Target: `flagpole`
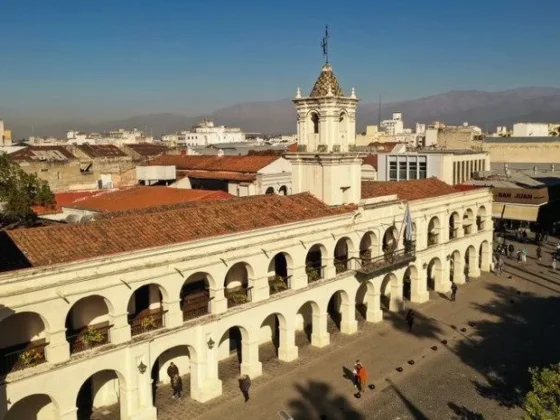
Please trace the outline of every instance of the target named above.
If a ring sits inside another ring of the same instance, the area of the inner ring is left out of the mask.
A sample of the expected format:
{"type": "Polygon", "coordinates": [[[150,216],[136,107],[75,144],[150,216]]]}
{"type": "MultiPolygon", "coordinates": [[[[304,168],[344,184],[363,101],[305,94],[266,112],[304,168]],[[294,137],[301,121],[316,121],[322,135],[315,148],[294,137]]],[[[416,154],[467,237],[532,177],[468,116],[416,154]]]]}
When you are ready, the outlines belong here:
{"type": "Polygon", "coordinates": [[[408,206],[408,203],[404,213],[403,218],[399,232],[395,249],[393,252],[396,252],[397,249],[400,241],[401,236],[405,223],[408,206]]]}

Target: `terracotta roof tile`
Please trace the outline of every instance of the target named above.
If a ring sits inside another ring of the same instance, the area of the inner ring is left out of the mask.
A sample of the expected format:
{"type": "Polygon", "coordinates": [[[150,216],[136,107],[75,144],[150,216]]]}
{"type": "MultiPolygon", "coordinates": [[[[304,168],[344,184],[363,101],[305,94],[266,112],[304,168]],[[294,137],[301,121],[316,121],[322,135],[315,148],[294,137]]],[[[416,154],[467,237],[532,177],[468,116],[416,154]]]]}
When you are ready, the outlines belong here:
{"type": "Polygon", "coordinates": [[[138,143],[134,144],[126,144],[126,146],[135,152],[142,156],[147,157],[155,156],[164,153],[168,151],[168,146],[164,145],[149,143],[138,143]]]}
{"type": "Polygon", "coordinates": [[[102,194],[108,193],[109,191],[93,190],[95,191],[76,191],[68,192],[54,193],[55,197],[55,203],[53,207],[35,206],[32,207],[33,211],[39,215],[43,215],[61,213],[62,211],[62,207],[66,207],[75,202],[91,197],[102,194]]]}
{"type": "Polygon", "coordinates": [[[363,160],[362,164],[367,164],[373,166],[375,170],[377,170],[378,162],[378,155],[374,154],[368,154],[363,160]]]}
{"type": "Polygon", "coordinates": [[[334,73],[330,64],[325,64],[322,69],[320,74],[314,85],[310,94],[310,97],[324,97],[328,95],[330,90],[331,94],[336,97],[343,97],[344,94],[334,73]]]}
{"type": "Polygon", "coordinates": [[[287,196],[267,195],[239,198],[238,199],[195,202],[182,209],[95,221],[85,224],[60,225],[28,229],[15,229],[0,235],[0,248],[11,250],[0,256],[0,272],[29,265],[34,267],[83,260],[144,249],[182,243],[205,238],[248,231],[337,215],[352,212],[351,207],[330,207],[307,193],[287,196]]]}
{"type": "Polygon", "coordinates": [[[255,155],[233,156],[204,156],[182,155],[163,155],[149,161],[146,165],[175,165],[177,170],[219,171],[224,172],[256,173],[263,168],[280,158],[279,156],[269,155],[255,155]]]}
{"type": "Polygon", "coordinates": [[[181,178],[186,177],[204,179],[229,180],[227,181],[251,182],[256,179],[256,173],[241,173],[237,172],[215,171],[193,170],[177,170],[177,178],[181,178]]]}
{"type": "Polygon", "coordinates": [[[161,186],[141,186],[133,188],[115,191],[104,194],[89,197],[65,206],[70,208],[93,211],[94,212],[111,212],[126,211],[151,207],[176,204],[189,201],[198,201],[230,198],[235,197],[230,194],[222,191],[217,191],[186,189],[161,186]]]}
{"type": "Polygon", "coordinates": [[[58,161],[63,162],[76,159],[76,157],[63,146],[29,146],[10,154],[10,158],[16,161],[58,161]]]}
{"type": "Polygon", "coordinates": [[[113,145],[81,145],[76,147],[91,158],[104,157],[126,157],[127,155],[117,147],[113,145]]]}
{"type": "Polygon", "coordinates": [[[372,198],[390,195],[397,195],[399,199],[410,201],[431,198],[451,194],[456,194],[460,191],[440,180],[436,178],[429,178],[429,179],[402,181],[378,182],[362,182],[362,198],[372,198]]]}

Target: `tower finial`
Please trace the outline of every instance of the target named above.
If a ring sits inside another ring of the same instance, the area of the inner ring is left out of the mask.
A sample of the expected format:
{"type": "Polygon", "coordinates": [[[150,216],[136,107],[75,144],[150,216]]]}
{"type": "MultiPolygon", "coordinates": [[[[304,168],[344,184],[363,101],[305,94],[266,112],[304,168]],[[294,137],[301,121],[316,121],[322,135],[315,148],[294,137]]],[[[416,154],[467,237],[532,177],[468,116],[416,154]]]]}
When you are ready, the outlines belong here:
{"type": "Polygon", "coordinates": [[[328,40],[330,37],[328,27],[328,25],[326,25],[325,30],[325,34],[323,38],[322,39],[321,45],[323,50],[323,54],[325,59],[325,64],[327,64],[329,63],[328,52],[328,40]]]}

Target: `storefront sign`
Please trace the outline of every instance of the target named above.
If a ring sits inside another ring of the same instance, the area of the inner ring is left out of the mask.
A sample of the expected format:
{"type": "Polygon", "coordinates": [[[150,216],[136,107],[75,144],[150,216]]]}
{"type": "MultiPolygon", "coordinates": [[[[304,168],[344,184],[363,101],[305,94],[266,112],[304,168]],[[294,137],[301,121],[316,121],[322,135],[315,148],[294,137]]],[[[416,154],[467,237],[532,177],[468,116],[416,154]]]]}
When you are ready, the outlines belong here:
{"type": "Polygon", "coordinates": [[[506,188],[492,188],[494,199],[495,202],[524,204],[531,205],[540,205],[548,203],[548,188],[528,189],[506,188]]]}

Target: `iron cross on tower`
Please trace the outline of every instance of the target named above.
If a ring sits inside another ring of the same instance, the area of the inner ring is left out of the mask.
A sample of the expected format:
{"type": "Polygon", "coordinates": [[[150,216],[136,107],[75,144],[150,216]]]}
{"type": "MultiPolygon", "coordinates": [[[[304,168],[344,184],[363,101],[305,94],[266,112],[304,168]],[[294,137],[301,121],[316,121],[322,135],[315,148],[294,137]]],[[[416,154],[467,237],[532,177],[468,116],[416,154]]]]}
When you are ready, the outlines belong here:
{"type": "Polygon", "coordinates": [[[325,59],[325,63],[327,64],[329,63],[328,54],[328,41],[329,37],[328,24],[325,29],[325,34],[323,38],[322,39],[321,45],[323,50],[323,54],[325,59]]]}

